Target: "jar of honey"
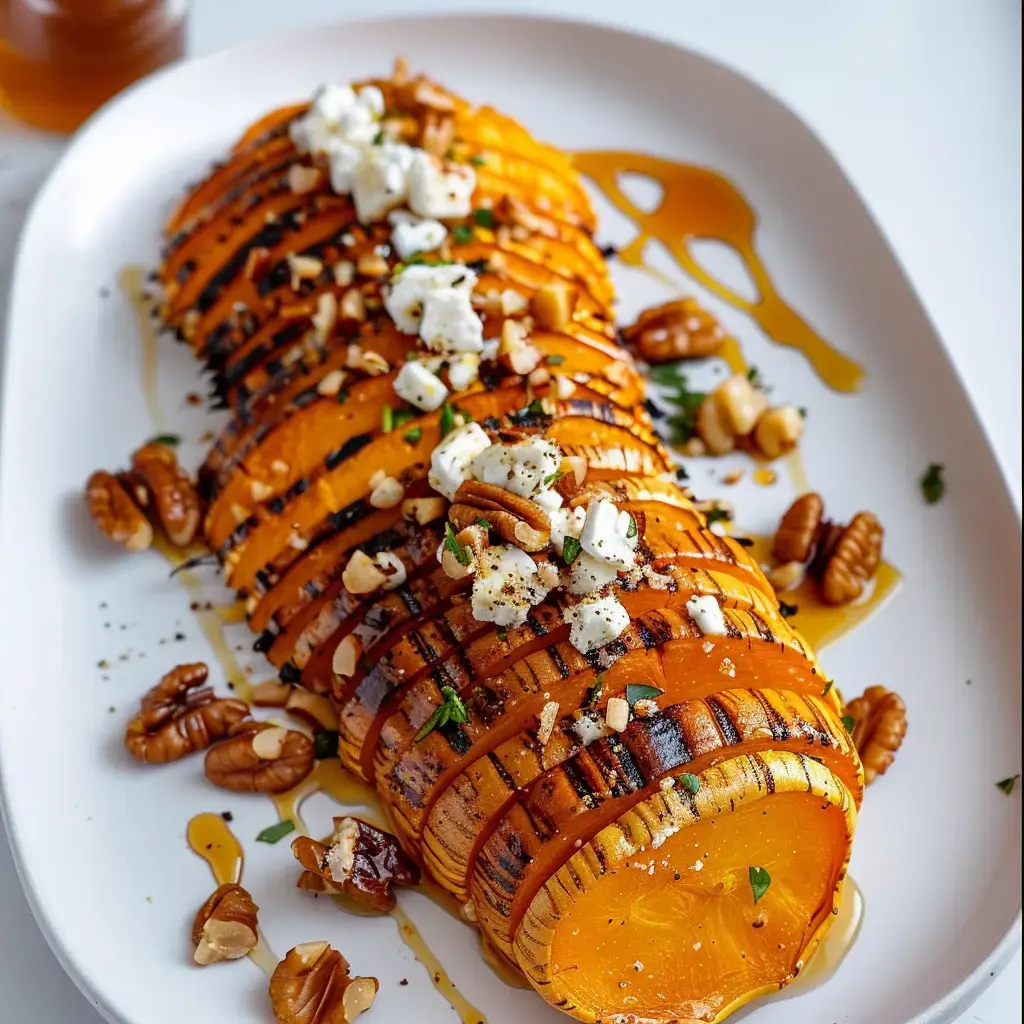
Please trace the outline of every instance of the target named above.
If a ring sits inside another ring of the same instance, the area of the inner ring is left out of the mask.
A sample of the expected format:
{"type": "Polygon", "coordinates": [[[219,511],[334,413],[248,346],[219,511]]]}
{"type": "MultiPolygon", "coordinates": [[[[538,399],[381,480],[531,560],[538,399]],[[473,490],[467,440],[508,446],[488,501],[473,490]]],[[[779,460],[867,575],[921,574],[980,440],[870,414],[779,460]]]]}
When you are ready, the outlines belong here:
{"type": "Polygon", "coordinates": [[[41,128],[56,131],[72,131],[109,98],[135,80],[183,55],[186,0],[0,0],[0,105],[19,118],[41,128]]]}

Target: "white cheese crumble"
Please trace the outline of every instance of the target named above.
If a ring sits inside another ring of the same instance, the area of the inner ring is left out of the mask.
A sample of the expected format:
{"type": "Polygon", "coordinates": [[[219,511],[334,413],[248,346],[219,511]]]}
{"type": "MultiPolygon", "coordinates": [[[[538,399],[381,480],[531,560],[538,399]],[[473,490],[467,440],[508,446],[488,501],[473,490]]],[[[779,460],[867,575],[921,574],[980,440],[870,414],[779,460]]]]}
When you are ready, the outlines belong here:
{"type": "Polygon", "coordinates": [[[415,213],[423,217],[445,219],[466,217],[472,212],[472,196],[476,186],[476,174],[472,166],[457,164],[442,164],[439,160],[422,150],[417,150],[408,171],[409,208],[415,213]]]}
{"type": "Polygon", "coordinates": [[[479,481],[501,487],[517,495],[528,498],[545,488],[546,484],[557,472],[562,457],[560,449],[552,442],[536,436],[508,444],[495,444],[476,458],[471,467],[472,475],[479,481]]]}
{"type": "Polygon", "coordinates": [[[385,591],[393,590],[403,585],[407,579],[407,569],[401,558],[392,552],[383,551],[376,554],[376,561],[383,571],[388,574],[387,582],[382,586],[385,591]]]}
{"type": "Polygon", "coordinates": [[[456,391],[463,391],[479,378],[480,358],[477,353],[463,353],[454,356],[448,360],[448,378],[452,389],[456,391]]]}
{"type": "Polygon", "coordinates": [[[585,747],[608,734],[609,730],[603,717],[596,713],[592,712],[584,714],[574,722],[572,727],[585,747]]]}
{"type": "Polygon", "coordinates": [[[628,626],[630,621],[629,614],[614,595],[590,595],[566,609],[565,620],[570,624],[570,642],[581,652],[585,654],[618,638],[628,626]]]}
{"type": "Polygon", "coordinates": [[[384,97],[376,86],[363,87],[357,94],[349,85],[326,84],[317,90],[306,113],[293,121],[289,127],[289,134],[298,149],[316,154],[326,153],[334,142],[360,143],[369,144],[377,134],[379,121],[384,112],[384,97]]]}
{"type": "Polygon", "coordinates": [[[340,823],[333,837],[326,859],[330,875],[335,882],[342,883],[346,881],[353,871],[356,844],[358,839],[358,825],[355,819],[346,817],[340,823]]]}
{"type": "Polygon", "coordinates": [[[461,352],[479,353],[483,346],[483,325],[480,317],[473,308],[469,293],[463,288],[449,287],[435,290],[425,295],[419,333],[422,340],[430,350],[443,354],[461,352]]]}
{"type": "Polygon", "coordinates": [[[419,362],[411,360],[406,362],[396,376],[393,387],[397,395],[417,408],[424,411],[434,411],[444,403],[448,395],[448,389],[440,379],[425,366],[419,362]]]}
{"type": "Polygon", "coordinates": [[[405,202],[408,193],[407,174],[415,153],[411,147],[400,143],[385,142],[365,150],[361,161],[352,175],[351,193],[357,216],[362,223],[370,223],[383,218],[389,211],[405,202]]]}
{"type": "Polygon", "coordinates": [[[565,537],[579,538],[585,518],[585,510],[580,507],[570,509],[557,509],[548,512],[551,525],[551,539],[553,547],[560,556],[563,552],[565,537]]]}
{"type": "Polygon", "coordinates": [[[472,612],[477,621],[492,622],[500,626],[516,626],[524,623],[531,608],[541,602],[549,591],[539,577],[533,559],[520,548],[512,545],[500,545],[486,548],[478,558],[472,591],[472,612]]]}
{"type": "Polygon", "coordinates": [[[597,559],[624,570],[630,569],[635,563],[635,553],[638,543],[638,533],[635,522],[629,513],[619,509],[610,499],[602,498],[590,502],[580,540],[583,551],[597,559]]]}
{"type": "Polygon", "coordinates": [[[539,723],[537,733],[537,740],[542,746],[546,745],[552,734],[557,718],[559,710],[559,703],[556,701],[548,701],[544,706],[539,715],[539,723]]]}
{"type": "Polygon", "coordinates": [[[585,552],[580,552],[571,567],[568,589],[570,593],[579,595],[602,589],[617,579],[618,571],[615,566],[594,558],[585,552]]]}
{"type": "Polygon", "coordinates": [[[694,595],[686,603],[686,611],[696,624],[703,635],[722,636],[727,635],[728,631],[723,612],[717,599],[711,595],[694,595]]]}
{"type": "Polygon", "coordinates": [[[420,218],[404,210],[393,210],[388,217],[388,221],[392,228],[390,241],[401,260],[407,260],[418,254],[434,251],[442,245],[447,235],[447,228],[437,220],[420,218]]]}
{"type": "Polygon", "coordinates": [[[548,489],[540,491],[534,495],[533,500],[550,514],[550,513],[561,510],[563,499],[559,493],[553,490],[548,489]]]}
{"type": "Polygon", "coordinates": [[[447,435],[432,452],[429,482],[430,486],[452,501],[458,488],[469,476],[469,467],[474,458],[491,445],[490,439],[480,425],[473,421],[447,435]]]}
{"type": "Polygon", "coordinates": [[[425,303],[432,295],[453,290],[464,293],[468,303],[477,279],[476,272],[460,264],[444,265],[415,264],[406,267],[392,278],[384,294],[384,306],[400,332],[407,334],[419,335],[423,319],[425,303]]]}

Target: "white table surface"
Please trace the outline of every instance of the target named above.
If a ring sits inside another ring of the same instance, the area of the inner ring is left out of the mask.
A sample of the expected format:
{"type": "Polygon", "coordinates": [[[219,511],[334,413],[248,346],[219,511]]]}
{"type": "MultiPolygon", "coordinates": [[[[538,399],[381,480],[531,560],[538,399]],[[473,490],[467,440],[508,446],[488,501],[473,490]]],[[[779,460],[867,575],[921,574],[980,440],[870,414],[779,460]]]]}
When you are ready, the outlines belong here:
{"type": "MultiPolygon", "coordinates": [[[[631,26],[676,39],[744,71],[782,97],[819,133],[861,190],[927,307],[970,393],[1020,507],[1021,452],[1021,4],[1016,0],[685,0],[524,0],[496,4],[470,0],[289,0],[194,0],[190,34],[192,54],[207,53],[274,30],[345,17],[378,17],[393,13],[496,8],[578,15],[631,26]]],[[[5,844],[0,839],[0,1020],[55,1024],[99,1024],[100,1018],[58,966],[33,920],[5,844]]],[[[63,140],[27,131],[0,116],[0,325],[5,305],[14,246],[30,199],[63,148],[63,140]]],[[[1007,1024],[1021,1019],[1021,954],[1011,964],[957,1024],[1007,1024]]],[[[130,937],[126,937],[126,969],[130,969],[130,937]]]]}

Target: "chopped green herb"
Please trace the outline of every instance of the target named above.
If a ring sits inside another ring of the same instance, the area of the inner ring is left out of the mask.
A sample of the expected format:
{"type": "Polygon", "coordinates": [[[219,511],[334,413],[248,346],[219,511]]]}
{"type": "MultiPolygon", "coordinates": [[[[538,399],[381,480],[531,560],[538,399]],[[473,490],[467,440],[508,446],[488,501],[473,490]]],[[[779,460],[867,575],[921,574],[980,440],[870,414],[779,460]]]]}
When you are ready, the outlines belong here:
{"type": "Polygon", "coordinates": [[[415,444],[419,442],[422,436],[422,428],[416,427],[405,432],[403,436],[405,441],[411,444],[415,444]]]}
{"type": "Polygon", "coordinates": [[[526,408],[526,414],[530,416],[537,417],[545,415],[545,410],[542,398],[534,398],[526,408]]]}
{"type": "Polygon", "coordinates": [[[856,725],[856,720],[851,716],[847,715],[843,715],[841,720],[848,733],[852,733],[856,725]]]}
{"type": "Polygon", "coordinates": [[[159,434],[152,437],[145,444],[156,444],[171,447],[175,447],[180,445],[182,439],[178,434],[159,434]]]}
{"type": "Polygon", "coordinates": [[[770,886],[771,882],[770,874],[764,868],[758,867],[749,867],[748,872],[749,880],[754,900],[755,906],[765,894],[770,886]]]}
{"type": "Polygon", "coordinates": [[[626,700],[631,706],[638,700],[652,700],[665,693],[661,689],[645,684],[627,684],[626,689],[626,700]]]}
{"type": "Polygon", "coordinates": [[[455,428],[455,415],[454,408],[450,405],[446,403],[443,407],[439,424],[441,435],[445,436],[455,428]]]}
{"type": "Polygon", "coordinates": [[[802,417],[800,418],[807,419],[808,411],[806,407],[798,407],[798,414],[802,417]]]}
{"type": "Polygon", "coordinates": [[[752,366],[747,370],[746,377],[748,381],[757,387],[761,384],[759,369],[755,366],[752,366]]]}
{"type": "Polygon", "coordinates": [[[503,642],[507,639],[507,627],[500,627],[496,631],[499,639],[503,642]]]}
{"type": "Polygon", "coordinates": [[[589,688],[584,705],[585,709],[591,709],[595,707],[600,699],[603,691],[603,673],[598,673],[594,685],[589,688]]]}
{"type": "Polygon", "coordinates": [[[450,523],[445,523],[445,531],[444,546],[446,550],[450,551],[461,565],[466,566],[470,565],[472,561],[472,554],[469,547],[462,547],[457,540],[456,535],[450,523]]]}
{"type": "Polygon", "coordinates": [[[779,611],[783,618],[787,619],[797,614],[799,610],[799,606],[794,604],[790,604],[780,601],[779,604],[779,611]]]}
{"type": "Polygon", "coordinates": [[[475,166],[480,166],[484,165],[486,161],[484,157],[479,155],[473,155],[468,158],[469,163],[475,166]]]}
{"type": "Polygon", "coordinates": [[[480,517],[475,520],[475,524],[489,530],[492,528],[492,524],[484,517],[480,517]]]}
{"type": "Polygon", "coordinates": [[[689,475],[687,470],[684,466],[678,466],[675,471],[676,480],[682,482],[689,480],[689,475]]]}
{"type": "Polygon", "coordinates": [[[291,819],[285,819],[261,831],[256,837],[256,841],[270,844],[274,844],[296,829],[294,823],[291,819]]]}
{"type": "Polygon", "coordinates": [[[828,695],[834,685],[834,680],[829,680],[825,685],[822,691],[821,696],[823,697],[828,695]]]}
{"type": "Polygon", "coordinates": [[[473,240],[474,234],[472,227],[464,224],[460,224],[451,229],[452,240],[455,244],[462,245],[470,243],[473,240]]]}
{"type": "Polygon", "coordinates": [[[945,483],[943,475],[945,465],[932,462],[927,468],[920,480],[920,488],[927,504],[935,504],[943,497],[945,490],[945,483]]]}
{"type": "Polygon", "coordinates": [[[319,760],[333,758],[338,756],[338,743],[339,735],[337,731],[317,731],[314,735],[314,747],[315,757],[319,760]]]}
{"type": "Polygon", "coordinates": [[[395,428],[394,411],[390,405],[385,405],[382,407],[381,420],[382,431],[386,433],[390,432],[395,428]]]}
{"type": "Polygon", "coordinates": [[[372,144],[375,146],[382,145],[386,139],[386,132],[382,129],[377,132],[372,141],[372,144]]]}
{"type": "Polygon", "coordinates": [[[579,539],[571,537],[566,537],[563,546],[563,560],[566,565],[572,565],[579,555],[582,549],[579,539]]]}
{"type": "Polygon", "coordinates": [[[699,791],[700,787],[700,780],[698,776],[688,773],[684,773],[677,777],[677,779],[684,789],[692,795],[696,795],[699,791]]]}
{"type": "Polygon", "coordinates": [[[473,211],[473,218],[476,224],[482,227],[490,229],[494,227],[495,221],[494,215],[492,209],[482,208],[478,208],[473,211]]]}
{"type": "Polygon", "coordinates": [[[411,257],[402,264],[397,264],[392,273],[392,279],[403,270],[405,266],[410,265],[449,266],[455,265],[453,260],[441,260],[418,254],[411,257]]]}
{"type": "Polygon", "coordinates": [[[551,354],[546,357],[545,361],[548,365],[557,366],[563,364],[565,360],[565,356],[561,354],[551,354]]]}
{"type": "Polygon", "coordinates": [[[416,734],[414,741],[419,742],[436,729],[444,726],[449,722],[464,723],[468,721],[468,715],[465,707],[456,690],[449,686],[441,686],[441,693],[444,700],[442,704],[438,706],[416,734]]]}
{"type": "Polygon", "coordinates": [[[708,526],[720,521],[729,521],[731,518],[731,513],[726,509],[719,507],[714,507],[706,512],[706,521],[708,526]]]}
{"type": "Polygon", "coordinates": [[[543,487],[549,487],[558,482],[561,478],[565,476],[565,473],[561,471],[556,471],[548,475],[543,479],[543,487]]]}
{"type": "Polygon", "coordinates": [[[635,538],[638,534],[638,529],[636,521],[632,514],[629,514],[629,522],[626,534],[627,538],[635,538]]]}
{"type": "Polygon", "coordinates": [[[1006,778],[995,783],[996,786],[1005,794],[1010,795],[1013,791],[1017,782],[1020,778],[1019,774],[1006,778]]]}

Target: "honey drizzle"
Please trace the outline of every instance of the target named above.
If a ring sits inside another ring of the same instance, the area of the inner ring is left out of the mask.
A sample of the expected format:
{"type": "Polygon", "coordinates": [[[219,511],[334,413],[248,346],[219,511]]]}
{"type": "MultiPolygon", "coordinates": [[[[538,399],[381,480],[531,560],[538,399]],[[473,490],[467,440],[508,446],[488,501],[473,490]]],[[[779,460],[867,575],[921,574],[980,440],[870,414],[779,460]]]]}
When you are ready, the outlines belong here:
{"type": "Polygon", "coordinates": [[[125,265],[118,274],[118,285],[133,309],[142,343],[142,391],[149,415],[156,433],[162,433],[165,429],[164,413],[158,395],[158,372],[159,334],[154,316],[155,301],[147,296],[144,287],[145,273],[142,267],[137,265],[125,265]]]}
{"type": "Polygon", "coordinates": [[[301,814],[301,806],[307,798],[318,792],[324,792],[342,806],[358,810],[358,816],[375,826],[387,830],[388,826],[380,809],[377,794],[369,785],[345,770],[337,759],[330,758],[318,761],[312,772],[293,788],[281,794],[271,797],[280,820],[291,820],[300,834],[310,835],[301,814]]]}
{"type": "Polygon", "coordinates": [[[756,213],[730,180],[710,169],[643,154],[611,151],[593,151],[573,154],[574,167],[593,180],[607,199],[623,214],[638,225],[639,235],[618,254],[625,263],[642,267],[644,248],[649,240],[660,241],[689,275],[723,300],[749,314],[769,337],[778,343],[801,351],[827,386],[839,391],[857,391],[864,377],[863,368],[828,343],[780,296],[755,248],[756,213]],[[759,291],[754,301],[747,300],[706,271],[692,256],[688,243],[693,238],[713,239],[729,245],[740,257],[759,291]],[[635,205],[620,188],[617,176],[627,173],[646,175],[662,186],[663,195],[657,208],[648,213],[635,205]]]}

